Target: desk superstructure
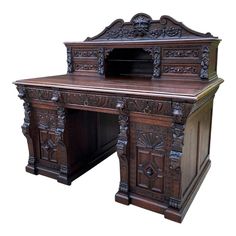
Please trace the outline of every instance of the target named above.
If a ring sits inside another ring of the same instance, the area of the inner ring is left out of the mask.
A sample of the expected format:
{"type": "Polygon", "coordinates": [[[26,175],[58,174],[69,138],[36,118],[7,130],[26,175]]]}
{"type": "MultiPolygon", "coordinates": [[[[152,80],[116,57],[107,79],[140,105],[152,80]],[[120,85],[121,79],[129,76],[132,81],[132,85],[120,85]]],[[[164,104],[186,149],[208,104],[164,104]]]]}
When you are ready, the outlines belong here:
{"type": "MultiPolygon", "coordinates": [[[[120,180],[119,189],[115,197],[116,201],[125,204],[133,204],[163,214],[167,218],[175,221],[181,222],[210,166],[209,154],[213,101],[214,96],[219,86],[224,81],[217,76],[217,51],[220,40],[209,33],[203,34],[192,30],[168,16],[163,16],[158,20],[153,20],[147,14],[139,13],[132,18],[130,22],[116,20],[95,37],[88,38],[83,42],[71,42],[65,43],[67,50],[68,73],[64,75],[15,81],[19,93],[19,97],[24,100],[25,119],[21,129],[27,140],[29,151],[29,158],[26,171],[35,174],[41,174],[55,179],[59,182],[69,185],[75,179],[116,151],[120,162],[120,180]]],[[[106,183],[101,183],[101,191],[106,187],[106,183]]]]}

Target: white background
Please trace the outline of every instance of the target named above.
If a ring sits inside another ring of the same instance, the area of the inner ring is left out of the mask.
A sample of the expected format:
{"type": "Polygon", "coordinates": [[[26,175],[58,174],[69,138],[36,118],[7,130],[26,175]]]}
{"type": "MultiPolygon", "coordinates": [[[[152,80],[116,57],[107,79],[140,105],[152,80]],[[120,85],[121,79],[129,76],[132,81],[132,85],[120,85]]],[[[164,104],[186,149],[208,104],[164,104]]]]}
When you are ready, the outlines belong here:
{"type": "Polygon", "coordinates": [[[235,213],[236,209],[235,182],[235,167],[236,163],[235,140],[235,53],[235,8],[232,1],[208,1],[204,0],[188,1],[179,0],[175,1],[127,1],[120,0],[112,1],[68,1],[23,1],[0,0],[0,100],[1,104],[0,127],[0,235],[110,235],[164,235],[212,235],[217,233],[227,235],[235,235],[235,213]],[[223,39],[219,47],[218,62],[218,75],[226,80],[216,95],[214,110],[211,150],[212,167],[190,208],[182,224],[178,224],[165,219],[162,215],[133,206],[125,206],[114,202],[114,196],[118,189],[119,177],[119,166],[118,159],[115,154],[72,183],[70,187],[58,183],[54,180],[41,176],[35,176],[27,173],[23,170],[27,162],[28,152],[26,142],[20,128],[23,122],[23,111],[22,102],[17,96],[17,92],[12,82],[18,79],[51,75],[62,74],[66,72],[66,52],[63,41],[82,41],[88,36],[94,36],[115,19],[122,18],[128,22],[137,12],[145,12],[157,20],[162,15],[169,15],[193,29],[202,32],[209,32],[223,39]]]}

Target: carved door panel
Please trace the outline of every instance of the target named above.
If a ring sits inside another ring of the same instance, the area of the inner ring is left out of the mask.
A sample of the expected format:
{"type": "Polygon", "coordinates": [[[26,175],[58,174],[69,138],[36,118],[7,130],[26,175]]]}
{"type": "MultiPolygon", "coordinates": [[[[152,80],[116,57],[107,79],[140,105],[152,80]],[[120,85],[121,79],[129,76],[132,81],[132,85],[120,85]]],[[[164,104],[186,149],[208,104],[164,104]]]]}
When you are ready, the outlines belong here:
{"type": "Polygon", "coordinates": [[[47,161],[55,163],[59,163],[58,162],[56,154],[57,149],[56,148],[56,138],[54,133],[49,131],[41,130],[40,131],[40,151],[41,153],[40,158],[47,161]]]}
{"type": "Polygon", "coordinates": [[[59,158],[56,142],[56,136],[55,132],[57,124],[57,115],[56,110],[50,110],[46,109],[34,108],[34,116],[38,129],[38,133],[36,138],[38,143],[37,154],[38,152],[38,165],[41,166],[56,170],[58,170],[59,158]]]}
{"type": "Polygon", "coordinates": [[[163,170],[164,172],[164,156],[162,153],[154,152],[150,149],[150,150],[147,149],[137,148],[137,186],[141,187],[145,189],[160,193],[163,193],[164,181],[163,170]]]}
{"type": "Polygon", "coordinates": [[[131,192],[141,195],[159,200],[164,200],[165,186],[165,177],[166,159],[167,153],[170,148],[171,140],[171,133],[169,127],[163,127],[155,125],[149,125],[138,123],[131,123],[131,131],[130,142],[131,146],[130,165],[130,180],[131,192]]]}

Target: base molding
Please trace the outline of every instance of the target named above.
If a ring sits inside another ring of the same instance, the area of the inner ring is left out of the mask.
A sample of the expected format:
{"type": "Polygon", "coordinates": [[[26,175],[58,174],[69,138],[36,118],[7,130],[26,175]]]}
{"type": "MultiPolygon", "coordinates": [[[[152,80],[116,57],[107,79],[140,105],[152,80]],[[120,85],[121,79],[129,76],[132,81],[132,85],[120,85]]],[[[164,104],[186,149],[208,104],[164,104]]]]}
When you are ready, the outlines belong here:
{"type": "Polygon", "coordinates": [[[130,203],[130,199],[129,195],[118,191],[115,196],[115,201],[125,205],[129,205],[130,203]]]}
{"type": "Polygon", "coordinates": [[[26,167],[26,172],[37,175],[38,174],[55,179],[60,183],[67,185],[71,185],[72,181],[74,180],[88,171],[104,160],[111,155],[116,151],[116,147],[115,142],[114,142],[113,146],[106,150],[101,153],[101,152],[94,156],[93,160],[82,167],[81,166],[70,174],[64,175],[62,175],[60,171],[56,169],[51,168],[41,165],[37,165],[33,168],[32,166],[28,165],[26,167]]]}
{"type": "Polygon", "coordinates": [[[36,175],[38,175],[38,171],[37,168],[30,165],[27,165],[25,168],[26,172],[36,175]]]}

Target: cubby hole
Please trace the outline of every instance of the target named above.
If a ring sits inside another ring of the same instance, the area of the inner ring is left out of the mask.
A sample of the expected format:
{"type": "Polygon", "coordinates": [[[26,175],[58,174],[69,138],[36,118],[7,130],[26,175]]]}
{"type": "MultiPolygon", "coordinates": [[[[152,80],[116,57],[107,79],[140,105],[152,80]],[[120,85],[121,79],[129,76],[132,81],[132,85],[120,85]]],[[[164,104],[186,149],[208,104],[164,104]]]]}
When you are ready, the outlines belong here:
{"type": "Polygon", "coordinates": [[[153,61],[151,56],[147,52],[140,48],[123,48],[121,49],[116,49],[112,50],[105,60],[105,76],[108,77],[120,77],[122,76],[137,77],[137,76],[150,78],[151,79],[153,72],[153,61]]]}

